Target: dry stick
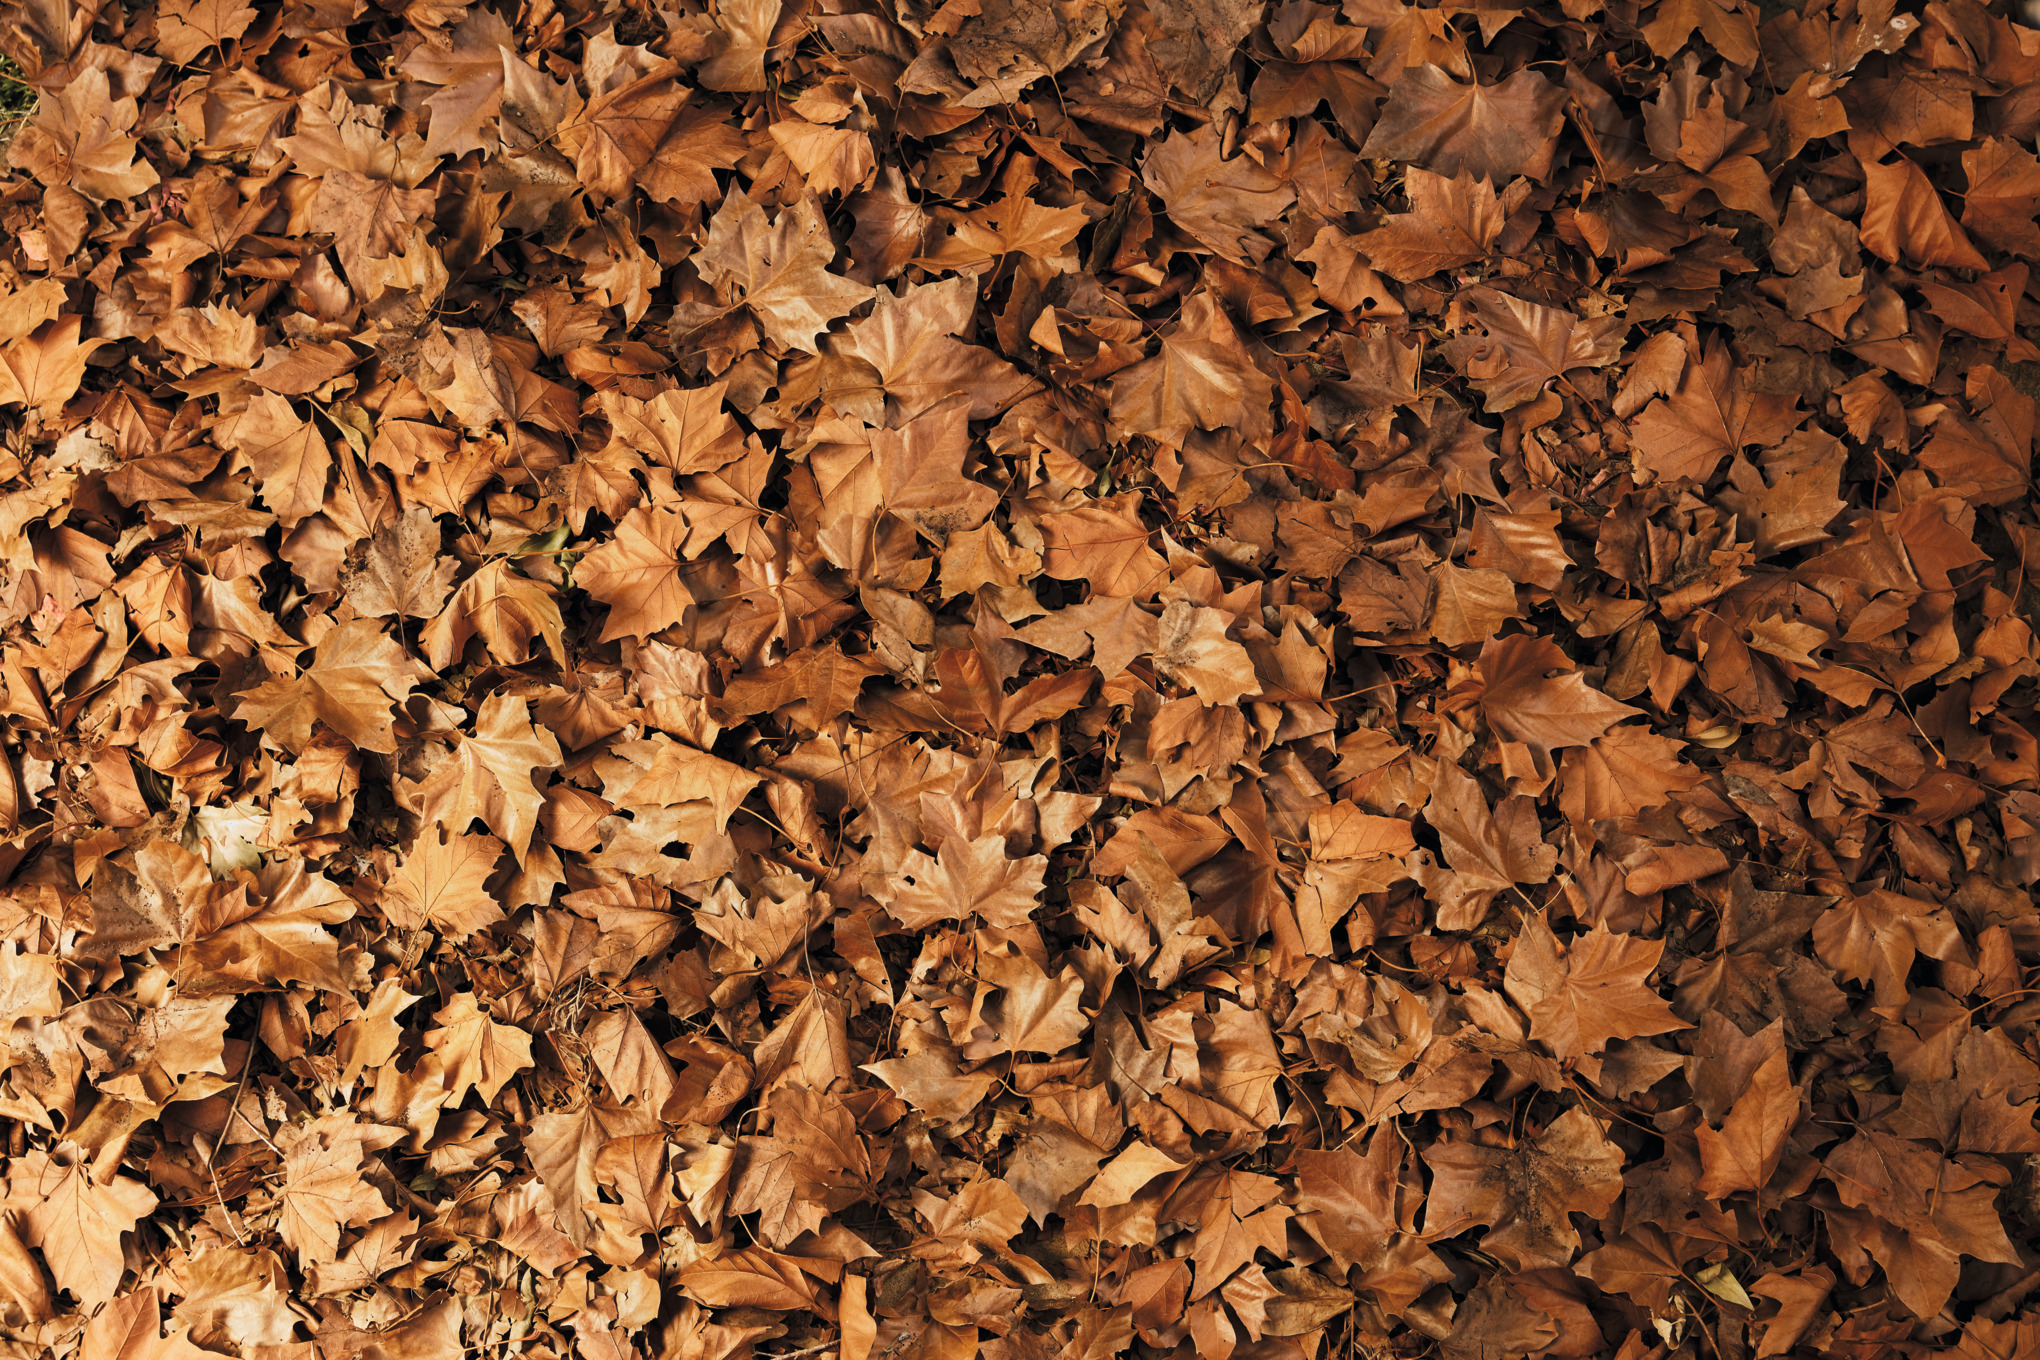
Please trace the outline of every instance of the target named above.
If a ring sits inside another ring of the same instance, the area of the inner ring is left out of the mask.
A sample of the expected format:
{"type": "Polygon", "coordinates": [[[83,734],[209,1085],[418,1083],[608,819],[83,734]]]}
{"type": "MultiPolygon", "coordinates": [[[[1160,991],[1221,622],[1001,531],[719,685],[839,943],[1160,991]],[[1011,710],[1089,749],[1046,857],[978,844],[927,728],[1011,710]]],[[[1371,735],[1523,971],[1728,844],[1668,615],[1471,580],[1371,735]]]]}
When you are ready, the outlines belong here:
{"type": "Polygon", "coordinates": [[[228,1116],[206,1159],[206,1168],[214,1186],[217,1200],[230,1229],[234,1232],[238,1245],[245,1245],[246,1240],[233,1220],[232,1212],[226,1204],[215,1166],[217,1156],[231,1129],[234,1118],[239,1114],[239,1103],[245,1091],[256,1050],[255,1040],[251,1037],[248,1041],[248,1052],[230,1104],[228,1116]]]}

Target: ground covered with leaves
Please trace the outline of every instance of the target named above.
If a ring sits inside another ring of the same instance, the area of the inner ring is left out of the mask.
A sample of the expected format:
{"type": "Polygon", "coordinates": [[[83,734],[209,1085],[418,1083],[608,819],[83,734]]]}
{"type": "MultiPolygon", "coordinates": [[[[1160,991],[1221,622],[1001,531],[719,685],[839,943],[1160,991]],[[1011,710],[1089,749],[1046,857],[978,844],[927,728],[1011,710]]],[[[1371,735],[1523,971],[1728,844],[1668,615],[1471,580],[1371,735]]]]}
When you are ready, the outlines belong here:
{"type": "Polygon", "coordinates": [[[770,1360],[1263,1360],[2040,1354],[2040,733],[2035,635],[2040,36],[1993,3],[1302,0],[528,0],[513,11],[441,0],[11,0],[0,11],[15,129],[0,201],[0,833],[0,1346],[86,1360],[770,1360]]]}

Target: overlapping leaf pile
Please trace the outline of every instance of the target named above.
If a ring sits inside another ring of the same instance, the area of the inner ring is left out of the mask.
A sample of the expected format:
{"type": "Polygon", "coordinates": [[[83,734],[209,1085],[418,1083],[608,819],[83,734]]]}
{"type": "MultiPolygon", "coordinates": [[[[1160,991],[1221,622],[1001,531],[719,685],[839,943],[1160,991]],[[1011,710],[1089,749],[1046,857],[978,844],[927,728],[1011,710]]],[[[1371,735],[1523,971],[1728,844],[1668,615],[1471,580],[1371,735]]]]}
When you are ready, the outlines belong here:
{"type": "Polygon", "coordinates": [[[458,3],[17,0],[0,41],[39,106],[9,146],[0,331],[4,898],[0,898],[0,1325],[10,1355],[924,1360],[1156,1358],[2033,1355],[2038,1349],[2040,752],[2034,632],[2040,34],[1973,0],[1484,4],[1206,0],[530,0],[514,12],[458,3]]]}

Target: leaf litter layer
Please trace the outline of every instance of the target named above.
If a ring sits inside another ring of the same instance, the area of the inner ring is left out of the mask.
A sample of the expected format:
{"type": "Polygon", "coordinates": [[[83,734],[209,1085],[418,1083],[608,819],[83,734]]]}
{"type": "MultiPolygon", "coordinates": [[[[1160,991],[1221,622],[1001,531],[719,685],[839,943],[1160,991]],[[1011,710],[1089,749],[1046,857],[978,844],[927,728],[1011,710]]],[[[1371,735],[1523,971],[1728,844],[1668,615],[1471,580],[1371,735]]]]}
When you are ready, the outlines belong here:
{"type": "Polygon", "coordinates": [[[637,5],[28,0],[0,13],[9,80],[35,93],[0,192],[0,656],[9,758],[0,765],[0,1343],[18,1357],[1002,1360],[2019,1355],[2038,1351],[2040,747],[2034,638],[2040,35],[1993,3],[1403,5],[1399,0],[719,0],[637,5]]]}

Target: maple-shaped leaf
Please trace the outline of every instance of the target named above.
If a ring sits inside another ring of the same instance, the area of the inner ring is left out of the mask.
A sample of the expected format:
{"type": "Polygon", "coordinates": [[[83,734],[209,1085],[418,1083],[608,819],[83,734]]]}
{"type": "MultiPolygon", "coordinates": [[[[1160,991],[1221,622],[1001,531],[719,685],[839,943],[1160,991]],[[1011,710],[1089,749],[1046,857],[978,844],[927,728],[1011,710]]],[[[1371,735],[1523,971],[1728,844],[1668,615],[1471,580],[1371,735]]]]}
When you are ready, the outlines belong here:
{"type": "Polygon", "coordinates": [[[1191,687],[1205,706],[1236,705],[1241,698],[1262,693],[1251,657],[1243,646],[1226,638],[1227,620],[1222,611],[1200,608],[1183,599],[1171,602],[1161,615],[1154,651],[1155,667],[1167,678],[1191,687]]]}
{"type": "Polygon", "coordinates": [[[365,751],[396,752],[392,704],[408,696],[424,672],[378,624],[369,620],[356,620],[336,626],[321,639],[311,664],[296,679],[273,679],[236,695],[235,718],[258,729],[289,751],[302,751],[310,741],[313,724],[319,721],[365,751]]]}
{"type": "Polygon", "coordinates": [[[156,11],[156,49],[180,65],[190,65],[201,52],[216,47],[224,52],[226,44],[242,36],[258,12],[234,0],[168,0],[156,11]]]}
{"type": "Polygon", "coordinates": [[[953,394],[966,394],[969,419],[991,419],[1038,385],[991,351],[958,338],[969,334],[978,301],[978,281],[966,275],[930,283],[902,286],[897,294],[879,289],[872,314],[847,326],[842,349],[875,369],[886,402],[854,401],[854,392],[838,397],[831,388],[831,400],[845,411],[859,412],[869,424],[902,427],[953,394]]]}
{"type": "Polygon", "coordinates": [[[1759,56],[1756,26],[1748,14],[1735,10],[1725,10],[1713,0],[1658,0],[1649,22],[1641,27],[1643,36],[1653,52],[1664,59],[1676,55],[1697,29],[1710,47],[1720,51],[1729,61],[1741,65],[1755,64],[1759,56]]]}
{"type": "Polygon", "coordinates": [[[1039,676],[1011,695],[1004,693],[995,667],[978,650],[946,649],[938,657],[935,672],[941,686],[939,703],[957,724],[967,729],[999,735],[1027,731],[1039,723],[1053,721],[1081,704],[1088,694],[1093,676],[1088,668],[1039,676]]]}
{"type": "Polygon", "coordinates": [[[1276,243],[1255,228],[1278,221],[1296,198],[1294,187],[1249,156],[1223,157],[1218,127],[1208,123],[1190,134],[1174,133],[1151,149],[1142,165],[1143,182],[1162,200],[1172,221],[1198,243],[1223,259],[1242,265],[1259,265],[1276,243]]]}
{"type": "Polygon", "coordinates": [[[427,826],[386,885],[379,902],[388,920],[400,929],[437,929],[457,941],[504,920],[502,908],[483,886],[499,860],[503,845],[495,836],[445,832],[441,827],[427,826]]]}
{"type": "Polygon", "coordinates": [[[748,306],[768,336],[783,347],[817,353],[817,337],[836,319],[873,296],[873,289],[828,271],[836,246],[815,200],[808,198],[782,208],[774,221],[740,189],[728,195],[708,225],[707,236],[693,262],[703,281],[731,297],[733,305],[748,306]]]}
{"type": "Polygon", "coordinates": [[[979,1175],[946,1200],[923,1194],[916,1195],[916,1207],[928,1220],[931,1236],[946,1247],[968,1250],[987,1247],[994,1252],[1006,1247],[1026,1224],[1027,1208],[1010,1185],[1002,1179],[979,1175]]]}
{"type": "Polygon", "coordinates": [[[220,428],[219,439],[246,460],[260,483],[264,503],[288,529],[317,511],[324,500],[333,462],[328,443],[311,422],[301,420],[286,399],[266,391],[254,398],[242,412],[220,428]]]}
{"type": "Polygon", "coordinates": [[[469,639],[479,635],[493,660],[505,665],[518,665],[530,660],[543,648],[558,663],[565,666],[564,623],[551,588],[514,572],[506,559],[490,561],[458,587],[451,599],[426,624],[420,635],[428,662],[441,671],[453,665],[469,639]]]}
{"type": "Polygon", "coordinates": [[[1712,1200],[1740,1191],[1762,1191],[1777,1170],[1788,1136],[1800,1119],[1804,1088],[1792,1085],[1785,1052],[1778,1050],[1765,1059],[1751,1076],[1718,1131],[1704,1122],[1695,1129],[1703,1172],[1695,1187],[1712,1200]]]}
{"type": "Polygon", "coordinates": [[[1614,1237],[1580,1258],[1573,1268],[1578,1275],[1593,1282],[1607,1294],[1622,1294],[1650,1308],[1669,1308],[1672,1288],[1686,1277],[1680,1253],[1659,1228],[1649,1224],[1640,1224],[1614,1237]]]}
{"type": "Polygon", "coordinates": [[[1401,1226],[1398,1210],[1399,1182],[1406,1146],[1383,1129],[1371,1137],[1364,1155],[1348,1147],[1300,1152],[1297,1156],[1297,1223],[1326,1249],[1341,1274],[1356,1265],[1370,1270],[1384,1257],[1401,1226]]]}
{"type": "Polygon", "coordinates": [[[1495,85],[1459,84],[1440,66],[1425,64],[1401,73],[1392,85],[1388,101],[1361,151],[1363,156],[1415,162],[1440,176],[1455,177],[1464,171],[1498,184],[1520,175],[1541,181],[1549,173],[1566,102],[1566,92],[1532,70],[1519,70],[1495,85]]]}
{"type": "Polygon", "coordinates": [[[95,1083],[102,1092],[139,1103],[147,1103],[152,1094],[173,1090],[184,1077],[199,1074],[224,1074],[223,1054],[227,1028],[226,1014],[237,1001],[232,995],[195,999],[173,992],[158,1003],[136,1013],[132,1028],[109,1029],[104,1037],[110,1041],[105,1073],[95,1083]]]}
{"type": "Polygon", "coordinates": [[[885,890],[884,904],[888,913],[910,929],[921,930],[945,921],[962,921],[978,915],[995,928],[1012,929],[1025,924],[1038,901],[1048,860],[1042,855],[1008,858],[1004,835],[988,834],[967,843],[956,837],[945,838],[936,857],[917,850],[911,851],[885,890]]]}
{"type": "Polygon", "coordinates": [[[1858,893],[1850,893],[1813,923],[1813,939],[1818,956],[1844,979],[1872,984],[1878,1007],[1903,1006],[1909,994],[1908,981],[1917,954],[1946,959],[1959,957],[1963,944],[1950,914],[1932,902],[1878,888],[1858,893]]]}
{"type": "Polygon", "coordinates": [[[470,1087],[480,1092],[484,1104],[492,1104],[503,1086],[532,1063],[531,1037],[524,1029],[497,1021],[480,1008],[472,991],[457,992],[447,1006],[432,1016],[438,1027],[424,1032],[424,1044],[443,1059],[450,1093],[448,1104],[456,1104],[470,1087]]]}
{"type": "Polygon", "coordinates": [[[1238,1269],[1250,1263],[1258,1250],[1265,1249],[1279,1256],[1286,1256],[1286,1227],[1294,1211],[1275,1203],[1282,1193],[1282,1184],[1273,1177],[1238,1170],[1219,1170],[1214,1173],[1194,1176],[1177,1189],[1160,1211],[1160,1217],[1198,1225],[1191,1258],[1196,1274],[1191,1298],[1200,1298],[1216,1289],[1238,1269]]]}
{"type": "Polygon", "coordinates": [[[655,1235],[675,1222],[677,1210],[667,1139],[658,1133],[618,1139],[605,1145],[597,1156],[595,1177],[615,1198],[589,1201],[582,1207],[602,1228],[594,1243],[595,1253],[611,1265],[629,1267],[644,1257],[643,1238],[655,1235]]]}
{"type": "Polygon", "coordinates": [[[691,534],[687,520],[670,508],[640,507],[631,511],[618,525],[614,536],[584,556],[576,572],[575,582],[592,597],[611,606],[601,639],[605,642],[624,636],[642,639],[682,621],[696,603],[683,578],[690,567],[681,550],[691,534]]]}
{"type": "Polygon", "coordinates": [[[0,404],[17,403],[34,408],[47,419],[54,419],[78,391],[84,375],[87,356],[106,342],[99,339],[79,340],[82,318],[61,315],[0,347],[0,404]]]}
{"type": "Polygon", "coordinates": [[[25,170],[51,188],[69,187],[95,201],[135,198],[160,182],[154,167],[138,158],[139,142],[132,132],[141,115],[135,97],[114,98],[107,70],[90,65],[66,81],[60,90],[37,101],[35,116],[17,133],[8,149],[9,164],[25,170]]]}
{"type": "Polygon", "coordinates": [[[1166,578],[1167,562],[1149,543],[1149,532],[1138,517],[1137,505],[1130,496],[1090,500],[1072,509],[1044,517],[1038,524],[1047,550],[1043,554],[1043,573],[1060,580],[1087,582],[1095,597],[1149,599],[1166,578]]]}
{"type": "Polygon", "coordinates": [[[1135,657],[1152,653],[1159,639],[1158,620],[1129,597],[1100,596],[1050,613],[1017,632],[1025,642],[1071,660],[1090,656],[1097,670],[1107,679],[1120,674],[1135,657]]]}
{"type": "Polygon", "coordinates": [[[1411,211],[1386,217],[1381,226],[1355,239],[1375,268],[1398,280],[1411,281],[1484,258],[1513,211],[1527,198],[1531,187],[1527,180],[1516,178],[1499,198],[1492,183],[1463,169],[1455,176],[1438,175],[1414,165],[1405,172],[1404,187],[1411,211]]]}
{"type": "Polygon", "coordinates": [[[2031,260],[2040,260],[2040,224],[2031,208],[2040,194],[2040,157],[2011,138],[1986,137],[1973,149],[1963,151],[1962,164],[1969,185],[1963,195],[1962,227],[1986,244],[2031,260]]]}
{"type": "Polygon", "coordinates": [[[1269,411],[1273,395],[1273,381],[1254,364],[1226,312],[1209,293],[1200,292],[1185,304],[1174,325],[1162,338],[1158,353],[1113,375],[1111,417],[1115,426],[1180,448],[1194,429],[1233,429],[1249,440],[1265,437],[1273,427],[1269,411]]]}
{"type": "Polygon", "coordinates": [[[725,832],[731,815],[763,778],[757,773],[659,734],[641,741],[616,743],[611,749],[618,759],[601,766],[606,796],[619,805],[664,807],[705,802],[709,805],[716,833],[725,832]]]}
{"type": "Polygon", "coordinates": [[[470,10],[452,30],[449,43],[427,42],[414,49],[399,68],[403,76],[439,87],[422,101],[430,113],[429,132],[419,155],[427,159],[493,149],[483,139],[486,123],[500,113],[506,77],[506,58],[515,63],[516,36],[502,17],[487,9],[470,10]]]}
{"type": "Polygon", "coordinates": [[[477,714],[475,733],[460,736],[454,750],[417,789],[425,818],[455,831],[465,831],[473,819],[482,820],[522,863],[545,800],[533,773],[559,767],[562,752],[552,733],[531,723],[526,701],[500,692],[484,700],[477,714]]]}
{"type": "Polygon", "coordinates": [[[1747,519],[1755,532],[1754,553],[1760,560],[1786,550],[1818,542],[1829,537],[1827,528],[1848,506],[1840,494],[1847,452],[1839,440],[1819,429],[1805,429],[1789,435],[1783,443],[1763,457],[1761,475],[1744,459],[1732,463],[1729,476],[1731,487],[1722,492],[1721,503],[1747,519]]]}
{"type": "Polygon", "coordinates": [[[617,390],[601,393],[602,407],[610,422],[613,440],[682,475],[717,471],[746,454],[743,433],[724,409],[727,384],[719,382],[696,388],[662,390],[646,401],[617,390]]]}
{"type": "Polygon", "coordinates": [[[6,1202],[19,1209],[22,1238],[41,1250],[57,1286],[90,1305],[112,1300],[127,1267],[120,1238],[157,1207],[158,1197],[144,1183],[116,1174],[102,1183],[75,1145],[62,1144],[55,1155],[36,1148],[9,1161],[6,1171],[6,1202]]]}
{"type": "Polygon", "coordinates": [[[1888,164],[1866,158],[1862,164],[1867,194],[1860,225],[1862,246],[1873,254],[1895,265],[1902,259],[1917,268],[1942,267],[1984,271],[1990,267],[1942,201],[1934,184],[1917,162],[1901,153],[1895,162],[1888,164]]]}
{"type": "Polygon", "coordinates": [[[956,21],[950,55],[960,76],[979,85],[975,90],[958,91],[968,106],[979,107],[1004,103],[1036,79],[1062,71],[1086,49],[1103,39],[1115,13],[1106,8],[1079,0],[1051,0],[1045,4],[1031,4],[1024,0],[980,0],[956,21]]]}
{"type": "Polygon", "coordinates": [[[1453,762],[1440,761],[1423,817],[1437,834],[1442,852],[1458,882],[1452,886],[1452,899],[1440,907],[1440,929],[1471,929],[1485,912],[1494,895],[1518,883],[1547,883],[1557,863],[1558,851],[1543,840],[1534,805],[1521,795],[1508,796],[1492,813],[1477,782],[1453,762]]]}
{"type": "Polygon", "coordinates": [[[715,199],[719,192],[713,171],[734,165],[748,147],[741,134],[724,116],[724,111],[694,98],[696,92],[678,78],[677,66],[667,63],[594,97],[579,117],[561,125],[561,139],[573,157],[579,180],[607,198],[622,199],[634,184],[656,200],[687,206],[715,199]]]}
{"type": "Polygon", "coordinates": [[[450,328],[446,333],[452,351],[445,381],[432,389],[434,397],[466,428],[475,432],[500,424],[513,440],[520,437],[515,428],[522,421],[565,433],[579,428],[578,403],[567,389],[536,374],[537,347],[523,337],[489,333],[473,328],[450,328]]]}
{"type": "Polygon", "coordinates": [[[181,958],[187,966],[237,991],[273,985],[280,981],[303,982],[330,992],[348,991],[347,976],[341,966],[338,941],[325,927],[353,918],[358,905],[334,883],[299,859],[261,865],[256,869],[262,900],[252,912],[201,939],[185,945],[181,958]]]}
{"type": "Polygon", "coordinates": [[[765,63],[772,46],[772,36],[783,7],[783,0],[731,0],[717,6],[716,21],[719,39],[709,59],[698,67],[695,74],[705,88],[727,92],[761,91],[767,89],[765,63]]]}
{"type": "Polygon", "coordinates": [[[1799,421],[1794,396],[1747,392],[1725,344],[1717,337],[1701,348],[1688,341],[1690,356],[1677,390],[1652,402],[1631,426],[1636,466],[1668,482],[1683,478],[1705,483],[1724,458],[1749,445],[1768,446],[1781,440],[1799,421]]]}
{"type": "Polygon", "coordinates": [[[2004,1172],[1991,1163],[1978,1165],[1946,1158],[1937,1148],[1861,1127],[1850,1138],[1825,1152],[1821,1168],[1842,1204],[1864,1212],[1866,1232],[1847,1234],[1884,1266],[1896,1296],[1917,1314],[1932,1315],[1944,1305],[1956,1285],[1962,1255],[1988,1262],[2008,1263],[2019,1259],[1996,1201],[2004,1172]]]}
{"type": "Polygon", "coordinates": [[[944,543],[950,534],[978,527],[998,502],[997,492],[964,476],[963,463],[969,451],[968,424],[970,399],[956,396],[939,403],[899,429],[873,430],[871,437],[872,459],[878,471],[882,504],[935,543],[944,543]]]}
{"type": "MultiPolygon", "coordinates": [[[[140,1287],[111,1301],[94,1316],[85,1330],[82,1354],[97,1360],[201,1360],[213,1352],[200,1348],[192,1339],[188,1326],[174,1326],[167,1338],[162,1333],[161,1303],[154,1287],[140,1287]]],[[[293,1329],[287,1325],[283,1335],[287,1339],[293,1329]]],[[[244,1320],[254,1324],[255,1319],[244,1314],[244,1320]]]]}
{"type": "Polygon", "coordinates": [[[1945,409],[1934,425],[1934,434],[1918,458],[1942,485],[1958,490],[1972,503],[1999,505],[2025,497],[2029,486],[2033,436],[2040,410],[2033,397],[2019,390],[1994,365],[1976,365],[1969,370],[1963,388],[1969,413],[1945,409]]]}
{"type": "Polygon", "coordinates": [[[1425,1208],[1424,1233],[1429,1240],[1450,1236],[1476,1225],[1491,1225],[1480,1241],[1480,1248],[1517,1271],[1569,1265],[1582,1241],[1567,1217],[1575,1211],[1599,1218],[1623,1192],[1623,1154],[1584,1108],[1574,1108],[1559,1116],[1534,1137],[1513,1147],[1488,1146],[1458,1137],[1442,1139],[1423,1152],[1434,1178],[1425,1208]]]}
{"type": "Polygon", "coordinates": [[[551,1210],[543,1202],[545,1188],[538,1180],[526,1180],[515,1188],[497,1195],[490,1206],[495,1229],[492,1240],[531,1265],[543,1275],[551,1275],[580,1258],[582,1253],[570,1238],[553,1226],[551,1210]]]}
{"type": "Polygon", "coordinates": [[[402,1029],[396,1018],[423,996],[403,991],[395,979],[385,979],[377,984],[368,1001],[354,1018],[341,1027],[336,1036],[335,1054],[343,1065],[341,1085],[349,1085],[362,1070],[378,1068],[395,1054],[402,1038],[402,1029]]]}
{"type": "Polygon", "coordinates": [[[808,189],[814,194],[849,193],[862,186],[875,172],[876,162],[869,134],[853,128],[820,125],[792,119],[773,123],[768,130],[775,143],[804,178],[808,189]]]}
{"type": "Polygon", "coordinates": [[[1614,725],[1641,712],[1588,687],[1567,656],[1547,638],[1517,635],[1489,643],[1482,651],[1477,667],[1486,683],[1480,705],[1491,729],[1504,740],[1522,743],[1545,762],[1553,749],[1586,745],[1607,734],[1614,725]]]}
{"type": "Polygon", "coordinates": [[[1003,1053],[1030,1052],[1053,1055],[1077,1043],[1090,1028],[1090,1022],[1078,1005],[1085,986],[1075,970],[1067,965],[1053,978],[1024,953],[985,951],[977,959],[976,971],[980,983],[971,1013],[970,1041],[961,1048],[962,1057],[975,1064],[1003,1053]]]}
{"type": "Polygon", "coordinates": [[[358,1121],[353,1114],[325,1114],[307,1124],[285,1128],[276,1137],[284,1156],[283,1181],[277,1196],[279,1215],[276,1229],[285,1242],[308,1261],[333,1261],[337,1256],[341,1228],[364,1224],[391,1212],[381,1193],[361,1175],[370,1154],[403,1138],[402,1130],[358,1121]]]}
{"type": "Polygon", "coordinates": [[[929,254],[913,262],[925,268],[962,270],[968,275],[1014,253],[1073,267],[1076,261],[1069,248],[1087,223],[1080,205],[1050,206],[1024,194],[1013,193],[987,203],[972,212],[941,211],[935,219],[949,229],[949,235],[932,246],[929,254]]]}
{"type": "Polygon", "coordinates": [[[1625,725],[1614,728],[1585,746],[1567,750],[1560,768],[1560,807],[1579,826],[1600,820],[1632,817],[1645,810],[1662,805],[1675,794],[1705,784],[1708,774],[1680,758],[1684,743],[1652,733],[1647,726],[1625,725]]]}
{"type": "Polygon", "coordinates": [[[714,706],[728,714],[750,716],[804,703],[819,717],[832,718],[852,709],[863,681],[881,672],[879,665],[865,658],[844,655],[839,644],[831,642],[790,656],[759,671],[733,675],[725,682],[724,693],[714,706]]]}
{"type": "Polygon", "coordinates": [[[1442,347],[1447,358],[1482,392],[1488,412],[1508,411],[1535,399],[1571,369],[1608,366],[1619,356],[1627,321],[1615,316],[1584,318],[1566,310],[1542,306],[1484,286],[1462,290],[1458,303],[1479,333],[1457,335],[1442,347]]]}
{"type": "Polygon", "coordinates": [[[526,326],[545,354],[556,358],[569,351],[592,345],[611,333],[612,327],[604,308],[588,302],[575,300],[575,294],[563,285],[534,288],[512,303],[511,310],[526,326]]]}
{"type": "Polygon", "coordinates": [[[437,517],[422,507],[410,507],[393,522],[376,526],[357,567],[343,574],[348,601],[361,616],[371,618],[397,616],[432,619],[439,614],[458,568],[457,561],[441,555],[441,536],[437,517]]]}
{"type": "Polygon", "coordinates": [[[1505,991],[1530,1019],[1530,1037],[1545,1042],[1560,1059],[1569,1059],[1600,1052],[1611,1039],[1626,1039],[1690,1028],[1650,986],[1646,980],[1663,955],[1664,943],[1611,932],[1601,923],[1563,947],[1540,915],[1526,917],[1505,973],[1505,991]]]}

